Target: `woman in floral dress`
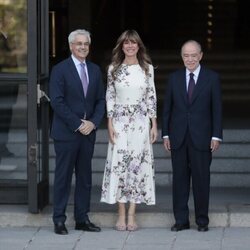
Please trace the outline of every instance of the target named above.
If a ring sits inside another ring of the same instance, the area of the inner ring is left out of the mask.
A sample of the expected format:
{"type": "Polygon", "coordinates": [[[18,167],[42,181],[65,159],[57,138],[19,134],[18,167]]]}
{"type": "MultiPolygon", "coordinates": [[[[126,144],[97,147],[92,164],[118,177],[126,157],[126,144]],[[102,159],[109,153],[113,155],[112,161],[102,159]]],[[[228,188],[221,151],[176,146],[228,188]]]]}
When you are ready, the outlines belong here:
{"type": "Polygon", "coordinates": [[[118,203],[118,218],[115,228],[121,231],[126,230],[133,231],[137,229],[137,225],[135,219],[136,204],[145,203],[149,205],[155,205],[155,191],[154,168],[152,145],[157,139],[156,104],[156,95],[154,81],[154,70],[149,57],[146,52],[146,49],[141,39],[136,31],[132,30],[127,30],[121,34],[112,53],[112,62],[108,70],[108,77],[106,97],[108,122],[109,143],[104,175],[102,188],[101,201],[111,204],[118,203]],[[126,208],[125,204],[129,202],[128,212],[126,214],[126,208]]]}

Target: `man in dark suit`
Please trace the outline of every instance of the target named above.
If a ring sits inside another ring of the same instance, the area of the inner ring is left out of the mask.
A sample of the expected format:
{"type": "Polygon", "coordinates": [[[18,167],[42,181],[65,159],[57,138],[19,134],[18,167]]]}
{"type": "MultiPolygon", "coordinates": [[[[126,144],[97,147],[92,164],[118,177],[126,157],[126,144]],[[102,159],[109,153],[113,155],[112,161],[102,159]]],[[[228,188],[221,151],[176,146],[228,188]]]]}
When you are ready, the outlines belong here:
{"type": "Polygon", "coordinates": [[[85,30],[77,30],[70,33],[68,40],[70,49],[72,54],[70,57],[53,67],[49,84],[50,90],[51,105],[54,112],[51,131],[51,135],[54,140],[54,144],[56,155],[56,164],[54,184],[54,200],[53,221],[55,226],[54,231],[58,234],[69,234],[65,226],[66,217],[65,213],[70,191],[73,170],[75,170],[75,178],[74,209],[75,229],[94,232],[99,232],[101,229],[89,221],[88,213],[90,208],[91,182],[91,162],[93,154],[96,135],[96,130],[100,124],[105,112],[104,88],[100,68],[95,64],[86,60],[91,42],[90,33],[85,30]]]}
{"type": "Polygon", "coordinates": [[[171,155],[173,172],[173,208],[175,220],[175,224],[171,227],[172,232],[190,228],[189,219],[189,211],[188,204],[190,188],[190,179],[192,179],[192,183],[195,211],[195,220],[198,227],[198,231],[207,231],[209,222],[208,212],[209,202],[210,172],[210,166],[212,158],[212,152],[218,149],[222,136],[222,108],[220,82],[218,74],[200,65],[200,61],[203,55],[201,47],[199,43],[193,40],[189,40],[182,45],[181,54],[185,67],[171,74],[169,78],[164,101],[164,106],[162,124],[162,134],[164,141],[164,146],[167,151],[171,151],[171,155]]]}

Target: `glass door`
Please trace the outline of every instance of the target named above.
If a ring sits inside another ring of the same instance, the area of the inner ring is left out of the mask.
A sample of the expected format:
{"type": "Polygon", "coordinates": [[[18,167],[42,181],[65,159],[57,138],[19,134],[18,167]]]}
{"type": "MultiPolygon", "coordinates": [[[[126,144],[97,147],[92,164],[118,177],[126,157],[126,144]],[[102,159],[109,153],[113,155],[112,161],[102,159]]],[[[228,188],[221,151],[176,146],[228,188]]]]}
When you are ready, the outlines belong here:
{"type": "Polygon", "coordinates": [[[27,0],[0,0],[0,204],[7,204],[20,203],[25,204],[27,203],[27,127],[27,0]]]}

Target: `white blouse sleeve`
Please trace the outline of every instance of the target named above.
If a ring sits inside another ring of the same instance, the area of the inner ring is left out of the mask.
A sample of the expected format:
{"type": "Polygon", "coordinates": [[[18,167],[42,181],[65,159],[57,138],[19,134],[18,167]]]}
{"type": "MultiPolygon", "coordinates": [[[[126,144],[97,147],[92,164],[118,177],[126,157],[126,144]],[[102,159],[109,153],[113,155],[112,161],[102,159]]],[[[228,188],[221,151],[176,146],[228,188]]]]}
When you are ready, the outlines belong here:
{"type": "Polygon", "coordinates": [[[148,84],[147,89],[147,101],[146,99],[148,113],[150,118],[156,118],[157,116],[157,104],[156,93],[154,79],[154,70],[152,65],[149,65],[149,74],[147,77],[148,84]]]}
{"type": "Polygon", "coordinates": [[[111,71],[113,67],[111,64],[108,69],[107,80],[107,84],[106,99],[107,117],[110,118],[112,118],[114,113],[115,104],[116,96],[116,92],[114,84],[114,82],[113,78],[111,74],[111,71]]]}

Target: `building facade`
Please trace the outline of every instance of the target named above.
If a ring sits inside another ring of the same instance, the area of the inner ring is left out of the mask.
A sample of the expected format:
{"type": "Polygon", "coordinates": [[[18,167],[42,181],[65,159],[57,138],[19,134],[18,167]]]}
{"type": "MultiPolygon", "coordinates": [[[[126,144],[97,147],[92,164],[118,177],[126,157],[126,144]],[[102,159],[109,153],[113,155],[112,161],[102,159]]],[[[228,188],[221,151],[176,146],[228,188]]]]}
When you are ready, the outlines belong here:
{"type": "Polygon", "coordinates": [[[110,59],[112,49],[118,36],[126,29],[136,29],[143,39],[157,67],[156,74],[156,84],[160,99],[166,76],[172,70],[179,66],[179,48],[186,39],[196,39],[202,44],[205,55],[205,60],[216,70],[222,73],[224,115],[229,127],[235,117],[248,122],[248,104],[250,104],[250,47],[250,20],[247,9],[247,1],[241,0],[188,0],[179,0],[167,2],[147,0],[73,0],[0,0],[0,201],[5,204],[21,203],[28,204],[30,212],[35,213],[48,204],[51,168],[49,131],[51,111],[49,106],[48,89],[49,72],[52,66],[69,55],[67,36],[73,29],[84,28],[91,32],[93,40],[90,57],[103,68],[105,80],[105,71],[110,59]]]}

